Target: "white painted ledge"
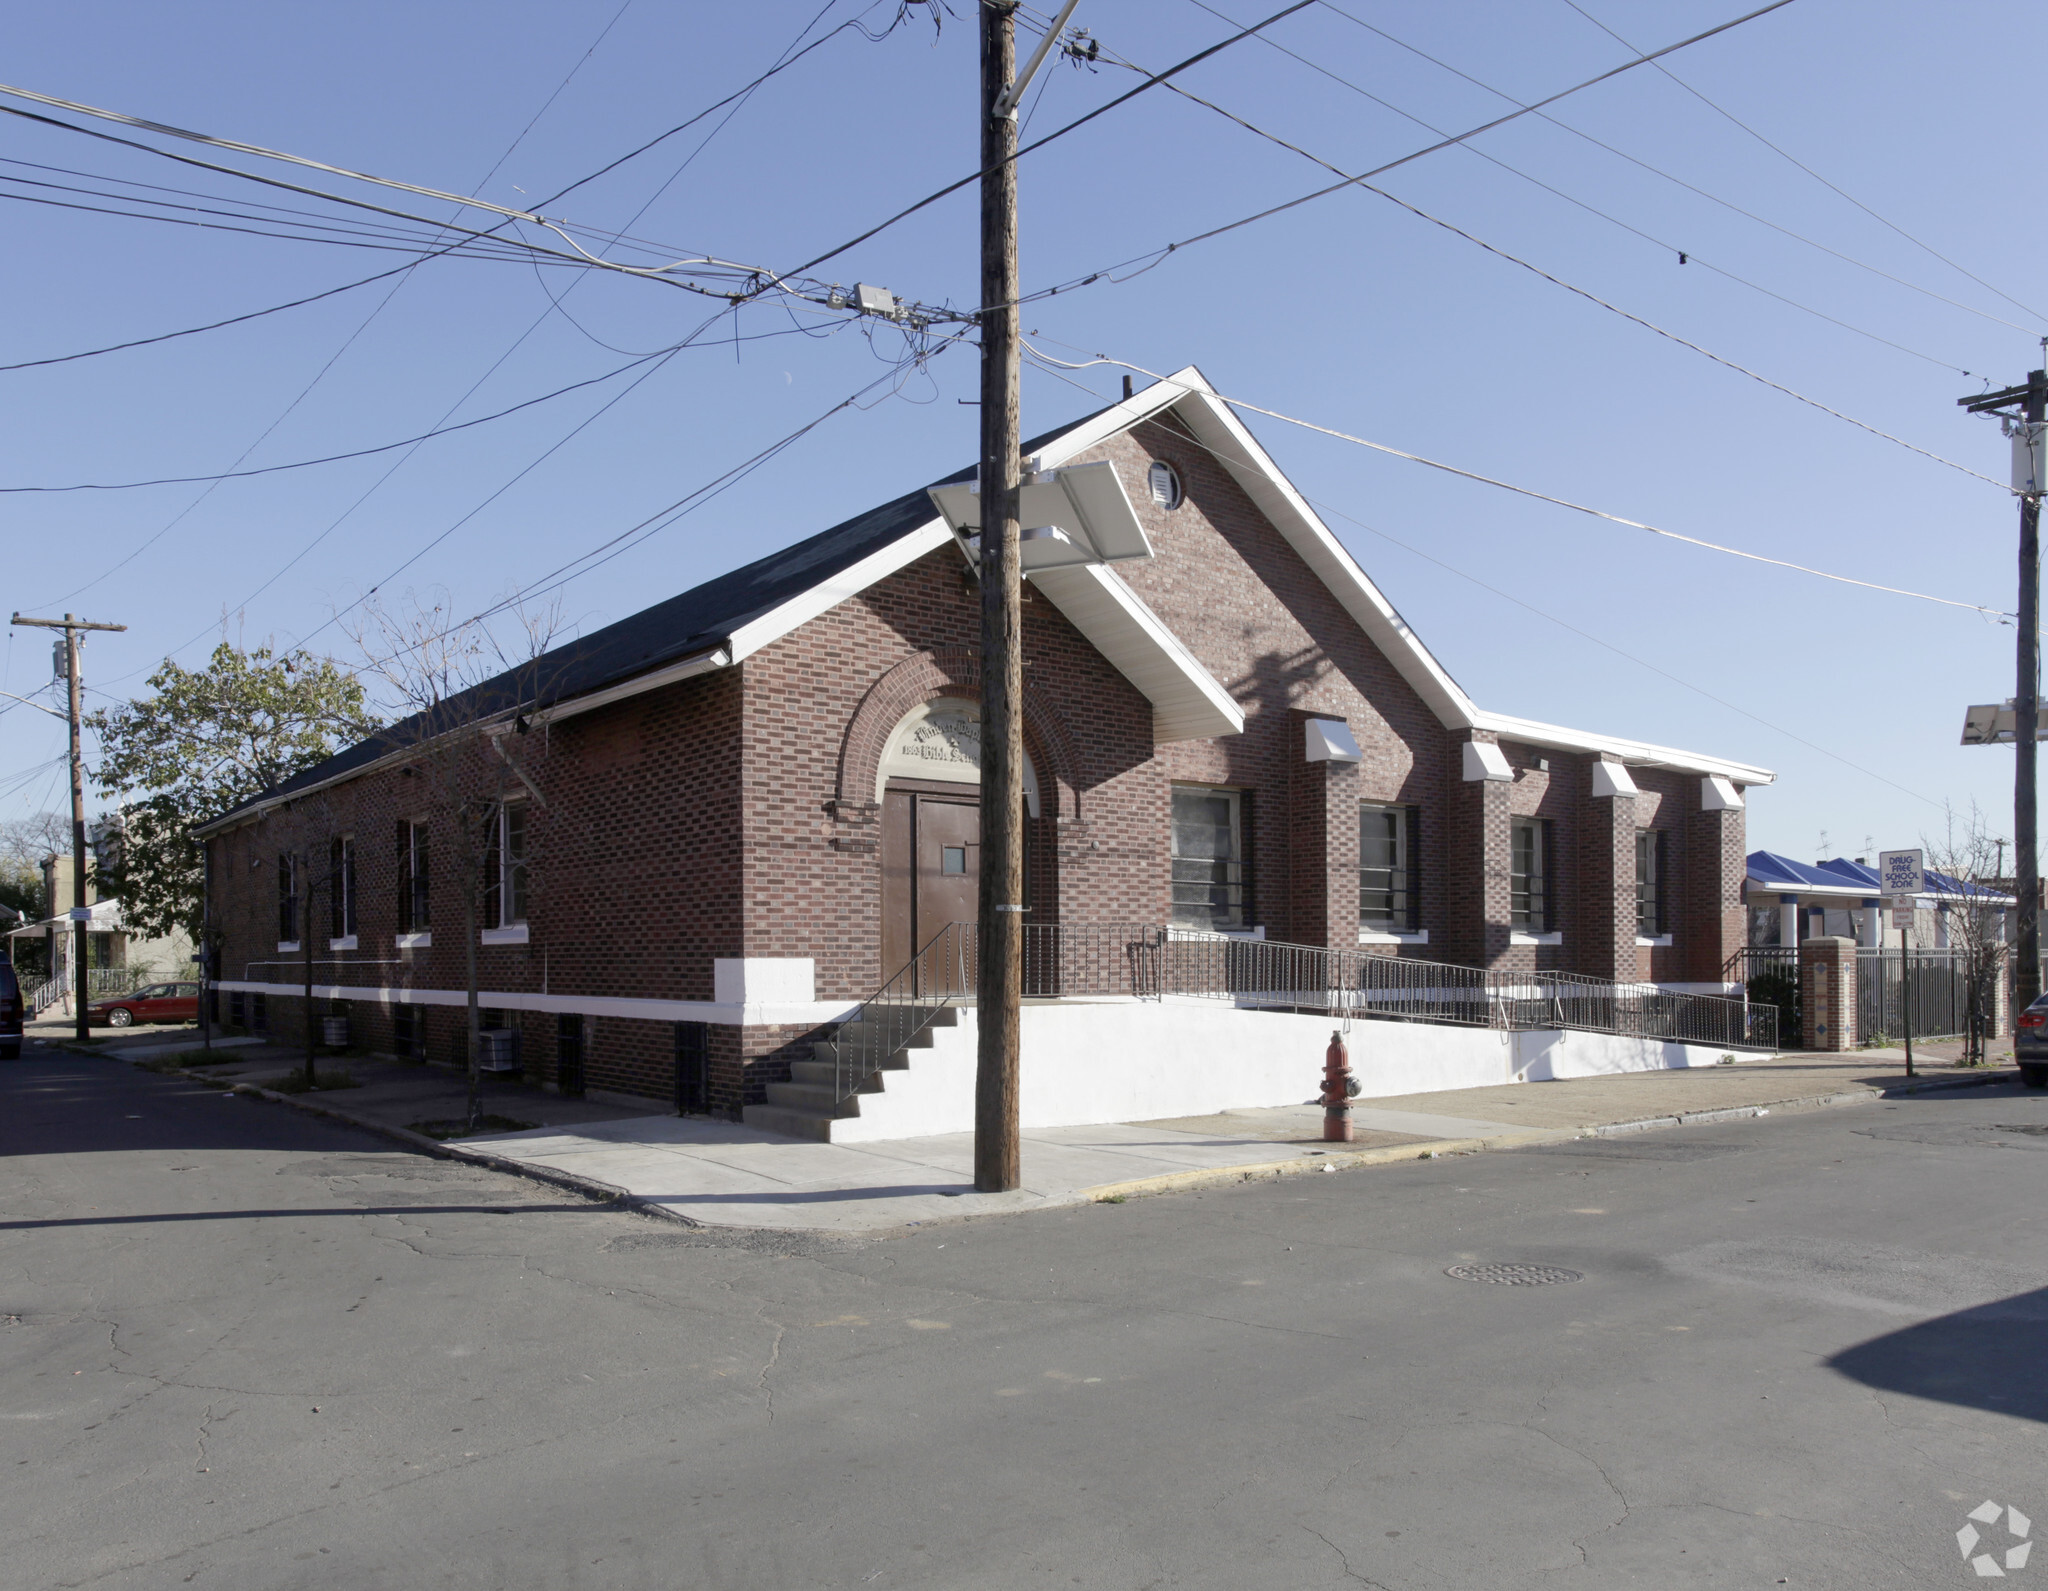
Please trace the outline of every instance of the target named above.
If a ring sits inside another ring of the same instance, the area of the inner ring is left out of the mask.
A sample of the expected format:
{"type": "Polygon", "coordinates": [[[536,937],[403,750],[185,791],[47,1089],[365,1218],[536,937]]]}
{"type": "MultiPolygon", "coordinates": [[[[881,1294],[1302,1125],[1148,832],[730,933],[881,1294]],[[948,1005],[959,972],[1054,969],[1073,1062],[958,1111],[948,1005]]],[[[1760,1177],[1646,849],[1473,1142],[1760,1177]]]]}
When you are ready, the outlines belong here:
{"type": "Polygon", "coordinates": [[[1560,945],[1563,941],[1562,931],[1550,931],[1538,933],[1516,930],[1511,930],[1510,945],[1560,945]]]}
{"type": "Polygon", "coordinates": [[[1362,928],[1359,935],[1359,944],[1370,944],[1425,945],[1429,943],[1429,934],[1427,929],[1411,931],[1387,931],[1362,928]]]}
{"type": "Polygon", "coordinates": [[[359,948],[358,936],[354,934],[338,937],[332,937],[327,940],[327,948],[331,951],[352,951],[359,948]]]}
{"type": "Polygon", "coordinates": [[[395,935],[394,944],[396,949],[423,949],[432,947],[432,935],[430,931],[415,932],[395,935]]]}
{"type": "MultiPolygon", "coordinates": [[[[858,1001],[832,1000],[801,1002],[745,1003],[584,996],[480,989],[478,1003],[489,1008],[559,1014],[568,1013],[630,1020],[695,1021],[734,1026],[822,1026],[846,1020],[858,1009],[858,1001]]],[[[315,983],[314,998],[415,1006],[462,1007],[468,1000],[465,990],[315,983]]],[[[301,983],[220,980],[214,986],[224,991],[297,997],[304,992],[301,983]]]]}
{"type": "Polygon", "coordinates": [[[487,946],[522,945],[529,943],[529,927],[525,922],[502,927],[482,929],[480,935],[480,944],[487,946]]]}

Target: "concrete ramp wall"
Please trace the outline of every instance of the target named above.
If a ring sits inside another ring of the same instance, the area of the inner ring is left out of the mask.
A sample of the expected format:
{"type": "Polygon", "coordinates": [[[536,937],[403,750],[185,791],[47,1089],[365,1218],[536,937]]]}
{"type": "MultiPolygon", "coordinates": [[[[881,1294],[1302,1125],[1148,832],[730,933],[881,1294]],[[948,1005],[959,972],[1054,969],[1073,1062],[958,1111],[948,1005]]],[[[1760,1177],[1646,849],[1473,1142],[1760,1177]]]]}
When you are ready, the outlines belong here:
{"type": "MultiPolygon", "coordinates": [[[[1022,1012],[1022,1124],[1026,1129],[1150,1120],[1304,1102],[1318,1094],[1325,1048],[1337,1024],[1325,1017],[1242,1009],[1217,1001],[1028,1004],[1022,1012]]],[[[1716,1047],[1570,1031],[1519,1032],[1361,1020],[1345,1036],[1366,1099],[1498,1084],[1716,1064],[1726,1052],[1716,1047]]],[[[860,1096],[860,1115],[833,1123],[834,1142],[861,1142],[967,1131],[973,1127],[976,1027],[971,1007],[956,1027],[935,1029],[933,1049],[912,1051],[909,1070],[883,1072],[883,1091],[860,1096]]]]}

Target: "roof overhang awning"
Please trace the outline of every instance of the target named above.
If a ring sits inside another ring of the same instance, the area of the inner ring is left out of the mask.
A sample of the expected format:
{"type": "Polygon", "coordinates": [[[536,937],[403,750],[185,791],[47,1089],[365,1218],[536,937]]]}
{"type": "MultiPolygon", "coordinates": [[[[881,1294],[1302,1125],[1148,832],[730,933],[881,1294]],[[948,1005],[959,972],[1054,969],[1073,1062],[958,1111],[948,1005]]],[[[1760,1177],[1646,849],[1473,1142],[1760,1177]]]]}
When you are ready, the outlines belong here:
{"type": "MultiPolygon", "coordinates": [[[[88,930],[94,932],[123,932],[126,928],[116,901],[100,901],[88,906],[91,916],[87,923],[88,930]]],[[[6,931],[1,937],[18,937],[44,934],[53,929],[62,932],[70,932],[75,925],[68,915],[61,915],[30,923],[25,922],[6,931]]]]}
{"type": "Polygon", "coordinates": [[[1044,569],[1031,573],[1032,584],[1062,612],[1069,622],[1153,704],[1155,743],[1242,733],[1244,712],[1194,655],[1122,579],[1104,567],[1092,565],[1044,569]]]}

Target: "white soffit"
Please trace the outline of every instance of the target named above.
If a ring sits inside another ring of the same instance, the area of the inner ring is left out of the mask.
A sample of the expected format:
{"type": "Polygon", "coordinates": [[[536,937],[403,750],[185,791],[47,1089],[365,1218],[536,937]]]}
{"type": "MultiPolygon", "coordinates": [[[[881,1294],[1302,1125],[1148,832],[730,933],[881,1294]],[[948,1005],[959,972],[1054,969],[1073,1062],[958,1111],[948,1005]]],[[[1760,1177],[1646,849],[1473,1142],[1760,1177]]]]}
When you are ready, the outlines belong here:
{"type": "Polygon", "coordinates": [[[1244,713],[1200,662],[1121,578],[1102,566],[1092,565],[1036,571],[1031,583],[1053,603],[1083,636],[1154,704],[1154,741],[1163,742],[1238,734],[1244,729],[1244,713]]]}

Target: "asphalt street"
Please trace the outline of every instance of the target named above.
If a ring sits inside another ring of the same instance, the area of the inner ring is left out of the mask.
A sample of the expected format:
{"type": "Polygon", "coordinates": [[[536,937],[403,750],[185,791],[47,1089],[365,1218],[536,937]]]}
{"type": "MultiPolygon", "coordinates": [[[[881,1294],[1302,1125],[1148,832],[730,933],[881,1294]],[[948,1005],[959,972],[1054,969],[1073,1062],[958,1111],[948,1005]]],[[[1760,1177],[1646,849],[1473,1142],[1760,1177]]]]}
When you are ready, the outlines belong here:
{"type": "Polygon", "coordinates": [[[608,1588],[1223,1591],[1945,1586],[1981,1583],[1956,1539],[1966,1524],[2000,1561],[2023,1541],[2013,1514],[1969,1520],[1989,1500],[2048,1534],[2048,1096],[2003,1087],[959,1223],[874,1239],[682,1229],[501,1175],[422,1157],[292,1111],[96,1058],[48,1055],[0,1067],[0,1415],[7,1431],[0,1584],[10,1588],[608,1588]],[[1578,1274],[1537,1286],[1449,1276],[1459,1265],[1527,1265],[1578,1274]]]}

